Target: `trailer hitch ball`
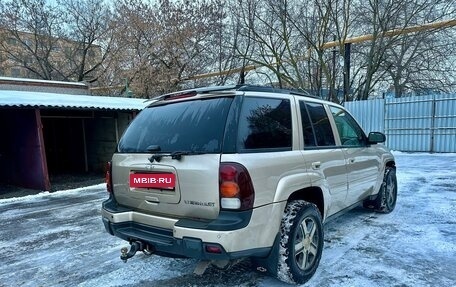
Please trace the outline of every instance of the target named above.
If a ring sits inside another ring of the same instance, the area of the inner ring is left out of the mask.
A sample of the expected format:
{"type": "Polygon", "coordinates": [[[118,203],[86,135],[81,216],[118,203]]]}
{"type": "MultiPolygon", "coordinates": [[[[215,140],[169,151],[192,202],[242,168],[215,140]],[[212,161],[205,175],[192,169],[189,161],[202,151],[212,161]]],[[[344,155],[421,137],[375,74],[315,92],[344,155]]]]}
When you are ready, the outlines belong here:
{"type": "Polygon", "coordinates": [[[139,251],[140,251],[144,250],[144,246],[142,242],[137,241],[132,243],[131,244],[130,249],[129,251],[127,247],[123,247],[121,250],[121,254],[120,259],[124,261],[126,263],[128,259],[132,257],[139,251]]]}
{"type": "Polygon", "coordinates": [[[128,247],[125,247],[121,248],[121,259],[126,263],[128,258],[127,255],[128,251],[128,247]]]}

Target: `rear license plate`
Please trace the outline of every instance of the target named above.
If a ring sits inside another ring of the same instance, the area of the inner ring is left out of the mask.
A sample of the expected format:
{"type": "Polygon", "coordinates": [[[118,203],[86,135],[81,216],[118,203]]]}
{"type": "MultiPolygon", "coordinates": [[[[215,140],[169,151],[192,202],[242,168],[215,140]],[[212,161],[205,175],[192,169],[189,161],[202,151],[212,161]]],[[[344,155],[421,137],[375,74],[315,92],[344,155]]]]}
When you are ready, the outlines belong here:
{"type": "Polygon", "coordinates": [[[130,176],[130,187],[137,188],[149,188],[162,189],[173,190],[175,187],[175,174],[171,173],[131,173],[130,176]]]}

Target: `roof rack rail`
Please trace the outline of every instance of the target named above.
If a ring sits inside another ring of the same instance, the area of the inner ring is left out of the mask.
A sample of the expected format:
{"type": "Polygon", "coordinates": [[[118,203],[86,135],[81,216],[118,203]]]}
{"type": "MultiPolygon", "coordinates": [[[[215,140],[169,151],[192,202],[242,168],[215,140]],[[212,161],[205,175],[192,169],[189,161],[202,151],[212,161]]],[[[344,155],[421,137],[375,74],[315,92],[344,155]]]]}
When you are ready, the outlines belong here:
{"type": "Polygon", "coordinates": [[[149,99],[150,100],[160,101],[172,98],[178,98],[195,95],[199,93],[201,94],[222,91],[226,91],[230,90],[241,91],[248,92],[246,91],[263,92],[275,93],[290,94],[295,95],[315,98],[319,99],[319,97],[312,95],[305,90],[297,89],[289,89],[277,88],[269,86],[251,85],[247,85],[244,84],[240,85],[233,85],[217,86],[213,86],[198,88],[184,90],[170,93],[149,99]]]}
{"type": "Polygon", "coordinates": [[[175,98],[187,95],[195,94],[200,93],[208,93],[218,91],[232,90],[236,90],[238,86],[236,85],[227,85],[223,86],[213,86],[197,88],[190,89],[173,92],[155,97],[149,99],[149,101],[152,100],[158,101],[167,99],[171,98],[175,98]]]}
{"type": "Polygon", "coordinates": [[[288,94],[289,94],[302,96],[315,98],[319,99],[320,98],[316,96],[311,94],[304,90],[300,89],[291,89],[277,88],[269,86],[246,85],[241,85],[236,89],[239,91],[247,91],[266,92],[288,94]]]}

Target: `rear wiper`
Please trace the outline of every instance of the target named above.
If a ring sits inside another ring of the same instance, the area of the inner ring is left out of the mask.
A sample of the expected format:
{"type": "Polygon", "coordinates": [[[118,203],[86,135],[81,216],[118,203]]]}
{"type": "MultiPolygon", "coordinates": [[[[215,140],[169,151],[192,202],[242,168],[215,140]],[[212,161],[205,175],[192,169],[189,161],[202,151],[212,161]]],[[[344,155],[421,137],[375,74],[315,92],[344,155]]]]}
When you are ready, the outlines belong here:
{"type": "Polygon", "coordinates": [[[167,154],[166,153],[160,154],[155,154],[150,157],[149,160],[152,164],[155,161],[160,162],[163,157],[171,157],[171,159],[181,160],[183,155],[193,155],[204,154],[203,152],[187,151],[177,151],[167,154]]]}

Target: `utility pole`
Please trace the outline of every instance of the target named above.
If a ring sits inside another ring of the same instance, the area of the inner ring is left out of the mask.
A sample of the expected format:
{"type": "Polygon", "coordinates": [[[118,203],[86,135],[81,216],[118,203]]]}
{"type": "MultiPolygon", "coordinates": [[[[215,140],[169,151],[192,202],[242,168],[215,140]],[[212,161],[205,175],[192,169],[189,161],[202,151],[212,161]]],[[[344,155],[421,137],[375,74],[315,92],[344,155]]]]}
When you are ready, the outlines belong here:
{"type": "Polygon", "coordinates": [[[350,62],[351,54],[351,43],[345,43],[344,46],[344,102],[346,102],[350,93],[350,72],[351,60],[350,62]]]}
{"type": "MultiPolygon", "coordinates": [[[[336,89],[336,84],[335,86],[336,80],[336,56],[337,52],[336,47],[333,47],[332,52],[332,75],[330,91],[332,94],[332,98],[337,98],[338,91],[337,93],[336,89]]],[[[333,41],[336,41],[336,37],[334,34],[333,39],[333,41]]]]}

